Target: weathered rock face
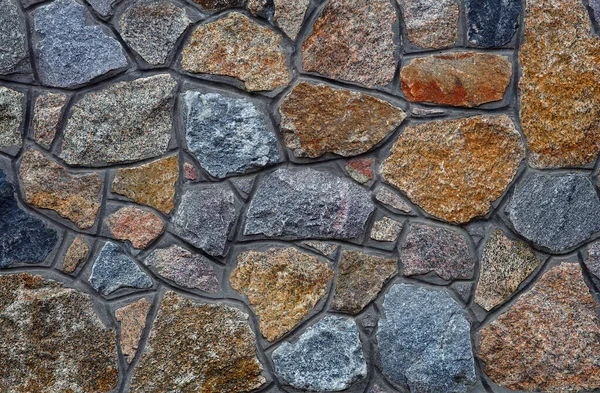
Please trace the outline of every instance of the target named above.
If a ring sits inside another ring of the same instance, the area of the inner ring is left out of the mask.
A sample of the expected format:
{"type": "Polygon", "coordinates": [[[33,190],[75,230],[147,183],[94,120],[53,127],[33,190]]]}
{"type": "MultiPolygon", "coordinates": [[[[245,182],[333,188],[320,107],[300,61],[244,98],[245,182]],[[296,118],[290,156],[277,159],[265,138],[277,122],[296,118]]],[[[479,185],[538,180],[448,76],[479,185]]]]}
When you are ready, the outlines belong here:
{"type": "Polygon", "coordinates": [[[89,246],[82,236],[77,236],[73,241],[69,247],[65,255],[62,266],[62,270],[66,273],[70,274],[74,272],[77,268],[80,265],[87,260],[89,253],[89,246]]]}
{"type": "Polygon", "coordinates": [[[466,0],[468,31],[468,38],[471,43],[484,47],[495,47],[502,46],[509,43],[516,32],[521,8],[521,0],[466,0]]]}
{"type": "Polygon", "coordinates": [[[506,56],[472,52],[454,53],[428,56],[415,59],[402,68],[401,75],[402,90],[409,101],[425,102],[455,106],[474,107],[487,103],[502,100],[512,76],[512,65],[506,56]]]}
{"type": "Polygon", "coordinates": [[[383,242],[395,242],[398,238],[403,227],[402,223],[392,219],[388,217],[383,217],[382,219],[377,221],[373,223],[373,225],[370,236],[372,239],[383,242]]]}
{"type": "Polygon", "coordinates": [[[362,184],[368,183],[374,179],[375,175],[373,170],[373,166],[376,160],[372,158],[356,158],[346,162],[346,164],[344,167],[346,173],[356,181],[362,184]]]}
{"type": "Polygon", "coordinates": [[[208,11],[222,11],[231,8],[242,7],[244,4],[244,0],[192,0],[197,4],[201,6],[204,9],[208,11]]]}
{"type": "Polygon", "coordinates": [[[32,121],[32,125],[34,134],[34,139],[37,144],[49,150],[56,135],[57,129],[63,110],[68,98],[65,94],[59,93],[45,93],[38,96],[35,101],[34,116],[32,121]]]}
{"type": "Polygon", "coordinates": [[[270,341],[274,341],[290,331],[308,315],[319,301],[326,293],[328,283],[333,279],[334,271],[316,257],[298,251],[294,248],[279,249],[273,248],[265,252],[248,251],[238,255],[238,263],[230,278],[232,288],[247,296],[253,310],[259,318],[259,325],[261,333],[270,341]]]}
{"type": "Polygon", "coordinates": [[[107,217],[105,223],[112,237],[119,240],[126,240],[130,241],[133,247],[139,249],[145,248],[161,234],[164,229],[165,225],[161,218],[152,212],[134,207],[124,207],[107,217]]]}
{"type": "Polygon", "coordinates": [[[292,1],[286,0],[274,0],[274,14],[273,18],[277,25],[293,40],[295,40],[304,21],[306,12],[310,3],[310,0],[296,0],[292,1]]]}
{"type": "Polygon", "coordinates": [[[60,157],[71,165],[100,166],[140,160],[161,155],[166,151],[171,137],[173,100],[176,83],[170,75],[162,74],[126,82],[117,83],[97,92],[88,93],[73,106],[65,131],[60,157]]]}
{"type": "Polygon", "coordinates": [[[25,33],[25,18],[21,13],[15,0],[0,0],[0,8],[3,12],[0,16],[0,46],[2,50],[0,53],[0,74],[5,75],[16,73],[26,73],[31,71],[31,67],[29,61],[29,54],[27,42],[27,37],[25,33]]]}
{"type": "Polygon", "coordinates": [[[143,330],[145,326],[148,313],[152,304],[143,298],[135,302],[124,307],[120,308],[115,311],[115,316],[121,327],[121,345],[122,351],[128,362],[131,363],[134,358],[138,348],[138,344],[141,338],[143,330]]]}
{"type": "Polygon", "coordinates": [[[430,214],[447,221],[457,223],[466,223],[475,217],[487,214],[493,202],[501,196],[512,181],[525,154],[520,135],[516,130],[512,121],[505,115],[499,116],[481,116],[452,120],[430,122],[407,127],[394,145],[390,155],[382,165],[381,172],[386,181],[407,194],[410,199],[430,214]]]}
{"type": "Polygon", "coordinates": [[[233,307],[221,304],[209,304],[197,303],[168,291],[162,301],[147,343],[132,378],[130,393],[183,391],[219,393],[240,392],[248,392],[258,388],[266,382],[261,373],[263,368],[256,356],[256,342],[255,337],[248,323],[248,315],[233,307]]]}
{"type": "MultiPolygon", "coordinates": [[[[104,17],[108,16],[112,13],[113,9],[121,0],[86,0],[87,3],[99,14],[104,17]]],[[[33,1],[39,2],[39,0],[28,0],[33,1]]]]}
{"type": "Polygon", "coordinates": [[[395,107],[389,103],[373,96],[344,89],[334,88],[324,84],[301,82],[286,96],[280,107],[281,121],[281,131],[286,145],[298,157],[318,157],[326,153],[334,153],[344,156],[354,156],[369,150],[400,125],[406,116],[402,109],[395,107]]]}
{"type": "Polygon", "coordinates": [[[585,266],[594,277],[592,278],[600,279],[600,241],[597,241],[589,245],[588,252],[588,257],[584,261],[585,266]]]}
{"type": "Polygon", "coordinates": [[[47,280],[41,277],[25,273],[0,276],[0,329],[2,336],[0,343],[0,351],[4,354],[0,358],[0,391],[8,393],[35,392],[43,393],[60,392],[93,393],[106,393],[117,387],[118,378],[118,360],[115,331],[107,329],[95,313],[91,297],[72,289],[65,288],[59,283],[47,280]]]}
{"type": "Polygon", "coordinates": [[[397,0],[401,7],[404,21],[408,35],[408,40],[413,44],[425,48],[438,49],[448,47],[454,45],[458,37],[458,24],[460,12],[459,5],[456,0],[397,0]]]}
{"type": "Polygon", "coordinates": [[[22,144],[21,125],[23,121],[24,113],[23,105],[25,100],[25,96],[23,93],[4,87],[0,87],[0,149],[8,148],[8,147],[22,144]]]}
{"type": "Polygon", "coordinates": [[[411,213],[412,209],[401,197],[386,187],[380,187],[375,194],[376,200],[387,207],[391,210],[396,212],[405,213],[411,213]]]}
{"type": "Polygon", "coordinates": [[[484,372],[497,384],[515,390],[560,392],[568,391],[593,390],[600,388],[600,322],[596,313],[598,307],[591,295],[578,265],[566,263],[548,270],[530,291],[522,295],[509,310],[479,332],[480,344],[478,356],[484,363],[484,372]]]}
{"type": "Polygon", "coordinates": [[[379,322],[377,337],[383,373],[389,381],[414,393],[439,392],[439,393],[466,392],[468,385],[474,384],[476,380],[470,334],[470,325],[462,308],[444,291],[436,291],[406,284],[395,284],[386,295],[383,306],[383,317],[379,322]]]}

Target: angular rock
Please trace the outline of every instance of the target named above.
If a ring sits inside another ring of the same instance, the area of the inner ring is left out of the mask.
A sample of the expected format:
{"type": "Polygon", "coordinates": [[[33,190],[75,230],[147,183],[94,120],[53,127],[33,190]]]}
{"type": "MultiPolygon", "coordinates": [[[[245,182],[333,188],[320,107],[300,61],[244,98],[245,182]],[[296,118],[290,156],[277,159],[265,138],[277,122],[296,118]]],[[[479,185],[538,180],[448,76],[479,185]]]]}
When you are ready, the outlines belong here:
{"type": "Polygon", "coordinates": [[[91,296],[72,289],[64,288],[62,284],[26,273],[0,276],[0,330],[2,334],[0,347],[0,391],[7,393],[42,392],[108,393],[117,387],[119,376],[118,358],[115,332],[106,328],[95,312],[91,296]]]}
{"type": "Polygon", "coordinates": [[[274,0],[274,14],[273,18],[276,23],[284,32],[289,37],[293,40],[295,40],[303,24],[306,12],[310,3],[310,0],[297,0],[293,1],[285,0],[274,0]]]}
{"type": "Polygon", "coordinates": [[[269,6],[269,0],[248,0],[247,5],[248,10],[250,11],[252,15],[256,16],[260,16],[264,18],[266,18],[266,14],[269,6]]]}
{"type": "Polygon", "coordinates": [[[268,117],[257,108],[251,101],[241,98],[231,98],[215,93],[202,94],[195,91],[189,91],[183,94],[185,106],[185,131],[187,147],[203,168],[211,175],[218,178],[223,178],[233,174],[242,174],[249,170],[266,166],[281,161],[276,135],[267,128],[268,117]]]}
{"type": "Polygon", "coordinates": [[[246,296],[254,312],[259,317],[259,326],[261,333],[270,341],[274,341],[295,328],[313,309],[316,305],[326,294],[328,283],[334,278],[334,271],[329,266],[310,254],[300,252],[294,248],[279,249],[272,248],[265,252],[250,251],[239,254],[237,267],[232,273],[230,279],[231,287],[246,296]]]}
{"type": "Polygon", "coordinates": [[[344,89],[334,88],[324,84],[316,84],[308,82],[301,82],[286,96],[280,107],[281,121],[280,129],[287,147],[293,151],[295,156],[316,158],[326,153],[334,153],[344,156],[354,156],[369,150],[400,125],[407,115],[401,109],[373,96],[344,89]]]}
{"type": "Polygon", "coordinates": [[[600,0],[589,0],[589,5],[591,8],[593,12],[594,18],[596,21],[597,23],[600,18],[600,0]]]}
{"type": "Polygon", "coordinates": [[[256,355],[256,340],[253,332],[248,323],[248,315],[238,309],[227,305],[198,303],[169,291],[164,296],[142,355],[133,375],[130,387],[131,393],[146,393],[151,389],[157,392],[209,392],[213,393],[248,392],[258,388],[267,381],[261,374],[263,368],[256,355]]]}
{"type": "Polygon", "coordinates": [[[506,210],[509,219],[517,232],[540,247],[556,252],[561,252],[571,248],[588,239],[594,233],[600,231],[600,201],[590,180],[584,175],[576,174],[556,175],[535,173],[521,187],[516,190],[506,210]]]}
{"type": "Polygon", "coordinates": [[[129,241],[134,248],[141,249],[145,248],[161,234],[165,227],[164,222],[154,213],[135,207],[123,207],[105,219],[105,223],[112,237],[118,240],[129,241]]]}
{"type": "Polygon", "coordinates": [[[115,316],[121,327],[121,346],[123,354],[127,358],[128,364],[132,362],[136,354],[138,348],[138,344],[141,338],[143,330],[146,324],[147,316],[152,304],[143,298],[135,302],[124,307],[120,308],[115,311],[115,316]]]}
{"type": "Polygon", "coordinates": [[[49,150],[55,137],[58,127],[59,122],[68,99],[67,95],[60,93],[42,93],[36,99],[32,124],[35,142],[46,149],[49,150]]]}
{"type": "Polygon", "coordinates": [[[395,70],[395,63],[394,54],[396,46],[394,42],[394,30],[393,25],[398,22],[395,10],[387,0],[330,0],[319,17],[314,24],[312,33],[302,45],[303,71],[316,72],[329,78],[359,83],[369,88],[388,84],[392,81],[395,70]]]}
{"type": "Polygon", "coordinates": [[[521,8],[521,0],[466,0],[468,32],[468,38],[471,43],[484,47],[498,47],[508,44],[512,39],[517,30],[521,8]]]}
{"type": "Polygon", "coordinates": [[[0,9],[2,9],[0,16],[0,48],[3,48],[0,52],[0,75],[8,75],[16,73],[27,73],[31,72],[31,67],[29,57],[29,51],[27,41],[25,18],[21,12],[15,0],[0,0],[0,9]]]}
{"type": "Polygon", "coordinates": [[[0,149],[4,149],[13,146],[18,146],[22,145],[23,137],[21,133],[21,126],[23,122],[25,114],[24,108],[25,96],[23,93],[4,87],[0,86],[0,149]]]}
{"type": "Polygon", "coordinates": [[[334,259],[340,247],[339,245],[316,241],[306,241],[301,243],[306,246],[320,254],[330,259],[334,259]]]}
{"type": "Polygon", "coordinates": [[[383,305],[383,315],[379,322],[377,338],[383,374],[391,382],[414,393],[436,392],[441,393],[467,392],[468,386],[476,382],[470,332],[470,325],[465,312],[457,302],[445,291],[432,290],[408,284],[396,284],[387,292],[383,305]]]}
{"type": "Polygon", "coordinates": [[[244,231],[245,235],[263,234],[269,237],[287,237],[295,239],[349,239],[361,237],[365,230],[366,222],[374,208],[369,192],[349,180],[338,177],[329,173],[317,171],[309,168],[296,170],[282,168],[268,175],[258,187],[248,209],[244,231]]]}
{"type": "Polygon", "coordinates": [[[78,266],[87,260],[89,253],[90,249],[88,244],[82,236],[77,236],[73,241],[69,247],[65,255],[62,266],[62,271],[69,274],[74,273],[78,266]]]}
{"type": "Polygon", "coordinates": [[[474,107],[487,103],[502,100],[512,77],[512,65],[507,56],[472,52],[460,52],[448,54],[436,55],[417,58],[404,66],[401,72],[401,80],[403,92],[408,100],[418,102],[427,102],[444,105],[474,107]]]}
{"type": "Polygon", "coordinates": [[[176,82],[169,74],[162,74],[114,84],[100,91],[88,93],[73,106],[64,134],[62,149],[59,156],[70,165],[87,166],[95,167],[140,160],[159,156],[166,152],[171,137],[173,100],[176,82]]]}
{"type": "MultiPolygon", "coordinates": [[[[108,16],[112,13],[113,9],[121,0],[86,0],[87,3],[99,14],[104,17],[108,16]]],[[[34,0],[37,1],[39,0],[34,0]]]]}
{"type": "Polygon", "coordinates": [[[243,194],[244,194],[248,195],[251,191],[254,183],[255,178],[253,177],[239,178],[239,177],[231,180],[232,184],[243,194]]]}
{"type": "Polygon", "coordinates": [[[242,14],[234,12],[213,22],[200,25],[195,29],[188,44],[183,48],[181,65],[184,71],[192,73],[199,73],[228,76],[242,80],[247,91],[270,91],[287,85],[290,81],[290,75],[287,65],[286,55],[281,43],[281,36],[269,29],[258,24],[242,14]]]}
{"type": "Polygon", "coordinates": [[[187,181],[193,181],[191,182],[198,180],[199,176],[199,174],[197,170],[194,166],[194,165],[188,162],[186,162],[185,161],[183,170],[184,174],[184,179],[187,181]]]}
{"type": "Polygon", "coordinates": [[[377,221],[373,223],[373,225],[370,236],[372,239],[383,242],[395,242],[398,238],[403,227],[402,223],[392,219],[388,217],[383,217],[382,219],[377,221]]]}
{"type": "Polygon", "coordinates": [[[510,309],[480,331],[478,357],[482,360],[483,371],[497,384],[515,390],[561,392],[591,391],[600,388],[600,344],[597,339],[600,334],[600,322],[596,313],[598,306],[592,297],[584,281],[579,264],[564,263],[551,269],[526,293],[520,296],[510,309]]]}
{"type": "Polygon", "coordinates": [[[446,112],[443,110],[435,108],[424,108],[414,107],[411,112],[413,116],[413,117],[422,118],[435,117],[444,116],[446,112]]]}
{"type": "Polygon", "coordinates": [[[374,164],[376,159],[370,158],[358,158],[351,160],[347,161],[344,168],[349,175],[356,181],[362,184],[368,183],[370,181],[374,179],[373,163],[374,164]]]}
{"type": "Polygon", "coordinates": [[[102,202],[102,181],[97,173],[85,175],[72,175],[63,167],[36,150],[28,149],[22,159],[19,173],[27,203],[37,208],[53,210],[63,217],[71,221],[81,229],[91,228],[94,224],[102,202]]]}
{"type": "Polygon", "coordinates": [[[327,316],[305,331],[295,343],[285,342],[274,351],[272,355],[275,368],[275,374],[284,382],[298,389],[320,391],[338,391],[345,390],[358,380],[364,379],[367,375],[367,367],[363,352],[358,330],[353,319],[334,316],[327,316]]]}
{"type": "Polygon", "coordinates": [[[586,267],[596,280],[600,279],[600,240],[590,244],[588,250],[588,257],[583,261],[586,267]]]}
{"type": "Polygon", "coordinates": [[[232,8],[242,7],[244,4],[244,0],[192,0],[197,4],[201,6],[205,10],[213,12],[221,11],[232,8]]]}
{"type": "Polygon", "coordinates": [[[455,0],[397,0],[401,7],[409,41],[413,44],[424,48],[439,49],[453,46],[457,40],[458,36],[458,26],[460,11],[458,2],[455,0]]]}
{"type": "Polygon", "coordinates": [[[413,203],[417,204],[429,214],[441,219],[455,223],[465,223],[478,216],[483,216],[488,213],[492,205],[505,191],[514,178],[521,162],[525,156],[525,152],[520,135],[515,128],[512,120],[505,115],[498,116],[479,116],[454,120],[435,121],[407,127],[395,143],[390,154],[381,167],[381,173],[385,180],[398,189],[406,193],[413,203]]]}
{"type": "Polygon", "coordinates": [[[388,188],[386,187],[380,187],[377,191],[375,195],[376,200],[384,205],[393,211],[404,213],[412,213],[412,208],[399,196],[388,188]]]}

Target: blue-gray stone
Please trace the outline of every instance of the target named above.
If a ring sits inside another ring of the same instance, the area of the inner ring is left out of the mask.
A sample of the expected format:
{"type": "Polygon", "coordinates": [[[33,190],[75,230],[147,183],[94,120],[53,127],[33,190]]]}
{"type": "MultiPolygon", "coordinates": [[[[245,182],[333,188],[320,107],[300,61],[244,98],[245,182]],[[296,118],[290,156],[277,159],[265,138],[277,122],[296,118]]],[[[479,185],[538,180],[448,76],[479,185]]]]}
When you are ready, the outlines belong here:
{"type": "Polygon", "coordinates": [[[348,388],[355,382],[366,377],[367,373],[367,368],[357,327],[353,319],[333,316],[327,316],[305,331],[295,343],[285,342],[274,351],[272,356],[276,375],[286,383],[298,389],[305,389],[319,391],[340,391],[348,388]]]}
{"type": "Polygon", "coordinates": [[[120,2],[120,0],[86,0],[87,3],[90,4],[95,11],[102,16],[105,17],[112,13],[113,8],[116,3],[120,2]]]}
{"type": "Polygon", "coordinates": [[[600,231],[600,202],[593,185],[587,175],[577,174],[558,175],[552,174],[535,174],[528,179],[524,185],[516,190],[506,210],[509,218],[517,232],[540,247],[547,249],[553,252],[561,252],[572,248],[588,239],[596,232],[600,231]]]}
{"type": "Polygon", "coordinates": [[[592,9],[593,12],[593,16],[597,24],[598,23],[600,22],[600,0],[589,0],[589,5],[592,9]]]}
{"type": "Polygon", "coordinates": [[[25,31],[25,21],[23,16],[14,0],[0,0],[0,74],[27,73],[31,71],[29,60],[29,52],[27,42],[27,37],[25,31]]]}
{"type": "Polygon", "coordinates": [[[392,383],[405,389],[410,389],[411,393],[463,393],[467,391],[467,386],[475,383],[476,379],[470,334],[470,325],[465,315],[465,311],[445,291],[427,289],[413,285],[397,284],[390,288],[384,299],[382,315],[377,333],[378,346],[383,374],[392,383]]]}
{"type": "Polygon", "coordinates": [[[469,42],[484,47],[496,47],[505,45],[510,42],[517,29],[518,21],[521,8],[521,0],[466,0],[468,24],[469,28],[468,33],[469,42]]]}
{"type": "Polygon", "coordinates": [[[119,42],[104,32],[100,25],[86,25],[86,17],[88,13],[85,7],[74,0],[56,0],[50,4],[42,7],[35,12],[34,17],[35,30],[42,38],[37,45],[37,50],[39,54],[39,75],[42,83],[50,86],[61,87],[72,87],[86,83],[112,70],[116,70],[127,66],[127,60],[119,42]]]}
{"type": "Polygon", "coordinates": [[[93,266],[89,281],[94,289],[106,296],[121,288],[128,287],[132,288],[143,289],[152,287],[153,283],[150,277],[140,269],[136,262],[124,253],[118,246],[111,242],[107,242],[102,249],[93,266]]]}
{"type": "Polygon", "coordinates": [[[253,103],[245,99],[227,97],[214,93],[203,94],[193,91],[188,91],[183,96],[186,107],[185,114],[185,129],[187,145],[189,150],[208,173],[217,178],[223,178],[232,174],[241,174],[251,169],[262,167],[280,162],[281,158],[275,134],[267,128],[267,116],[259,111],[253,103]]]}

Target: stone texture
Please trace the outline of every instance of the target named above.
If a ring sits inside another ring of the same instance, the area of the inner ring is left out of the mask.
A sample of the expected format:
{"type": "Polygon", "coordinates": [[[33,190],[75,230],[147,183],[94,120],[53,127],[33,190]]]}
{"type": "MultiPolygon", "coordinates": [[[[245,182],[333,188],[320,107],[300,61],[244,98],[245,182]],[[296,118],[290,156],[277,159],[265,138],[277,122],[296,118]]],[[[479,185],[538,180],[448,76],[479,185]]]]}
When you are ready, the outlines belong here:
{"type": "Polygon", "coordinates": [[[152,304],[143,298],[124,307],[120,308],[115,311],[115,316],[121,327],[121,346],[123,354],[127,358],[128,364],[132,362],[138,349],[138,345],[142,335],[143,330],[146,324],[146,320],[152,304]]]}
{"type": "Polygon", "coordinates": [[[275,22],[283,31],[289,37],[293,40],[295,40],[302,26],[310,1],[311,0],[296,0],[292,1],[288,0],[273,0],[274,8],[274,14],[273,18],[275,22]]]}
{"type": "Polygon", "coordinates": [[[594,18],[596,21],[597,23],[600,18],[600,0],[589,0],[589,5],[591,8],[593,12],[594,18]]]}
{"type": "Polygon", "coordinates": [[[404,21],[409,41],[413,44],[425,48],[438,49],[453,46],[457,40],[458,36],[458,24],[460,12],[459,5],[456,0],[397,0],[401,7],[404,21]]]}
{"type": "Polygon", "coordinates": [[[373,163],[374,164],[376,159],[370,158],[358,158],[351,160],[347,161],[344,167],[345,171],[356,181],[362,184],[368,183],[374,179],[373,163]]]}
{"type": "Polygon", "coordinates": [[[444,110],[436,108],[424,108],[414,107],[411,112],[413,117],[421,118],[438,117],[443,116],[447,113],[444,110]]]}
{"type": "Polygon", "coordinates": [[[130,393],[167,392],[208,392],[213,393],[248,392],[258,388],[266,382],[261,373],[263,368],[256,356],[256,340],[253,332],[248,323],[248,315],[241,311],[228,305],[197,303],[171,292],[167,292],[161,302],[159,310],[140,360],[133,374],[130,393]]]}
{"type": "Polygon", "coordinates": [[[55,137],[58,127],[59,122],[68,99],[67,95],[60,93],[43,93],[36,98],[34,110],[34,116],[32,122],[33,133],[34,139],[37,144],[49,150],[55,137]]]}
{"type": "Polygon", "coordinates": [[[115,331],[106,328],[95,312],[91,296],[72,289],[65,288],[59,283],[26,273],[0,276],[0,330],[2,334],[0,345],[0,391],[8,393],[34,392],[39,393],[66,392],[81,393],[106,393],[117,387],[118,379],[118,360],[115,331]]]}
{"type": "Polygon", "coordinates": [[[65,131],[60,157],[70,165],[94,166],[94,167],[140,160],[162,155],[167,149],[171,137],[173,100],[176,83],[170,75],[162,74],[114,84],[100,91],[88,93],[73,106],[65,131]]]}
{"type": "Polygon", "coordinates": [[[386,282],[397,270],[397,260],[371,255],[358,251],[345,250],[342,254],[338,272],[337,285],[331,308],[338,311],[347,312],[356,315],[365,307],[376,298],[386,282]]]}
{"type": "Polygon", "coordinates": [[[232,8],[242,7],[244,4],[244,0],[191,0],[200,6],[204,9],[212,12],[221,11],[232,8]]]}
{"type": "Polygon", "coordinates": [[[339,245],[324,242],[314,241],[305,241],[301,243],[307,247],[324,256],[330,259],[334,259],[340,247],[339,245]]]}
{"type": "Polygon", "coordinates": [[[359,83],[370,88],[380,85],[386,85],[392,81],[395,70],[395,63],[394,54],[395,50],[393,26],[397,19],[396,12],[388,0],[330,0],[314,24],[312,33],[302,45],[303,71],[316,72],[329,78],[359,83]]]}
{"type": "Polygon", "coordinates": [[[29,59],[29,51],[27,43],[27,37],[25,33],[25,19],[19,8],[15,0],[0,0],[0,7],[3,11],[0,15],[0,47],[3,49],[0,52],[0,75],[7,75],[17,73],[27,73],[31,71],[29,59]]]}
{"type": "Polygon", "coordinates": [[[488,311],[509,299],[516,291],[521,283],[538,267],[541,262],[525,242],[517,241],[510,241],[501,230],[496,229],[491,235],[484,248],[480,264],[480,275],[475,295],[475,302],[488,311]]]}
{"type": "Polygon", "coordinates": [[[384,217],[380,220],[374,222],[371,231],[370,237],[375,240],[385,242],[395,242],[398,238],[403,227],[402,223],[392,219],[388,217],[384,217]]]}
{"type": "Polygon", "coordinates": [[[515,390],[561,392],[591,391],[600,388],[600,344],[597,339],[600,334],[600,322],[596,313],[598,306],[592,297],[584,281],[579,265],[565,263],[551,269],[535,284],[531,290],[519,297],[510,309],[480,331],[478,357],[482,360],[484,372],[497,384],[515,390]]]}
{"type": "Polygon", "coordinates": [[[163,158],[135,167],[118,169],[112,185],[111,192],[125,196],[133,200],[137,203],[153,207],[162,212],[168,214],[172,211],[175,205],[175,200],[176,186],[179,176],[178,156],[177,155],[163,158]]]}
{"type": "Polygon", "coordinates": [[[239,191],[243,194],[248,195],[251,191],[254,183],[255,177],[248,177],[242,178],[238,177],[231,180],[232,183],[237,189],[239,191]]]}
{"type": "Polygon", "coordinates": [[[402,68],[401,75],[402,90],[408,100],[418,102],[427,102],[444,105],[470,107],[475,107],[487,103],[502,100],[512,76],[512,65],[508,57],[493,54],[470,52],[460,52],[415,58],[402,68]]]}
{"type": "Polygon", "coordinates": [[[380,187],[375,194],[376,200],[384,205],[390,209],[390,210],[402,213],[412,213],[412,208],[399,196],[388,188],[386,187],[380,187]]]}
{"type": "Polygon", "coordinates": [[[128,63],[120,43],[114,38],[107,34],[101,26],[88,24],[91,19],[89,13],[84,6],[73,0],[57,0],[38,9],[34,12],[34,21],[35,31],[41,38],[36,47],[39,58],[39,76],[42,83],[50,86],[68,88],[84,84],[111,71],[125,67],[128,63]]]}
{"type": "Polygon", "coordinates": [[[466,393],[469,386],[476,382],[469,324],[464,310],[444,291],[432,290],[407,284],[396,284],[387,292],[383,305],[383,315],[379,322],[377,337],[383,373],[389,381],[405,389],[410,389],[411,393],[435,392],[440,393],[466,393]]]}
{"type": "Polygon", "coordinates": [[[62,271],[66,273],[70,274],[74,273],[77,268],[84,262],[86,261],[89,255],[90,248],[86,240],[82,236],[77,236],[73,241],[69,247],[64,257],[62,265],[62,271]]]}
{"type": "Polygon", "coordinates": [[[37,208],[53,210],[63,217],[68,219],[81,229],[91,228],[94,224],[102,202],[102,181],[97,173],[82,175],[72,175],[63,167],[36,150],[28,149],[23,156],[19,172],[27,203],[37,208]]]}
{"type": "Polygon", "coordinates": [[[242,174],[252,169],[264,167],[281,161],[277,140],[275,133],[267,128],[268,116],[260,111],[251,101],[243,98],[231,98],[215,93],[204,94],[194,91],[188,91],[183,96],[185,107],[185,132],[187,147],[203,168],[211,175],[218,178],[223,178],[233,174],[242,174]]]}
{"type": "Polygon", "coordinates": [[[260,16],[264,18],[266,18],[266,14],[268,10],[269,6],[269,0],[248,0],[247,3],[247,7],[251,14],[255,16],[260,16]]]}
{"type": "Polygon", "coordinates": [[[592,242],[588,247],[588,257],[584,261],[585,266],[592,275],[596,280],[600,279],[600,241],[592,242]]]}
{"type": "Polygon", "coordinates": [[[294,248],[287,248],[283,249],[271,248],[265,252],[253,251],[244,252],[238,256],[238,263],[230,278],[231,287],[247,297],[250,305],[259,319],[259,327],[262,334],[270,341],[274,341],[289,332],[303,320],[326,294],[328,283],[334,278],[334,271],[319,259],[306,253],[300,252],[294,248]]]}
{"type": "Polygon", "coordinates": [[[468,32],[468,38],[471,43],[484,47],[497,47],[505,45],[509,43],[517,30],[521,8],[521,0],[466,0],[468,32]]]}
{"type": "Polygon", "coordinates": [[[153,241],[160,236],[165,227],[164,221],[154,213],[135,207],[123,207],[105,219],[105,223],[112,237],[118,240],[129,241],[135,249],[144,249],[153,241]]]}
{"type": "Polygon", "coordinates": [[[382,165],[381,172],[386,181],[403,192],[429,214],[453,223],[465,223],[478,216],[486,215],[495,201],[503,194],[515,176],[518,168],[525,155],[520,135],[516,130],[511,119],[504,115],[498,116],[479,116],[454,120],[436,121],[407,127],[395,143],[389,156],[382,165]]]}
{"type": "MultiPolygon", "coordinates": [[[[113,9],[121,0],[86,0],[87,3],[99,14],[104,17],[108,16],[112,13],[113,9]]],[[[37,1],[39,0],[34,0],[37,1]]]]}
{"type": "Polygon", "coordinates": [[[197,170],[194,165],[188,162],[185,162],[184,165],[183,171],[185,180],[193,182],[199,179],[199,174],[197,170]]]}
{"type": "Polygon", "coordinates": [[[235,12],[212,22],[198,26],[192,34],[189,43],[184,47],[181,64],[183,70],[192,73],[201,73],[228,76],[242,80],[247,91],[270,91],[287,85],[290,81],[290,75],[286,62],[286,55],[281,43],[281,36],[269,29],[258,24],[242,14],[235,12]]]}
{"type": "Polygon", "coordinates": [[[344,89],[339,89],[323,84],[316,84],[308,82],[301,82],[286,96],[280,107],[281,121],[280,129],[287,147],[292,150],[295,156],[316,158],[326,153],[334,153],[344,156],[354,156],[369,150],[400,125],[407,115],[401,109],[373,96],[344,89]]]}
{"type": "Polygon", "coordinates": [[[320,391],[339,391],[344,390],[351,386],[354,382],[365,378],[367,374],[367,367],[363,352],[358,330],[354,320],[335,316],[327,316],[305,331],[295,343],[285,342],[274,351],[272,356],[276,375],[286,383],[298,389],[320,391]]]}
{"type": "Polygon", "coordinates": [[[538,246],[556,253],[567,250],[586,240],[594,233],[600,231],[600,201],[592,184],[587,176],[578,174],[555,175],[551,174],[534,174],[519,188],[515,192],[506,210],[509,219],[518,233],[538,246]]]}
{"type": "Polygon", "coordinates": [[[23,93],[4,87],[0,86],[0,149],[4,149],[16,145],[21,146],[23,138],[21,132],[21,127],[25,113],[23,106],[25,100],[25,96],[23,93]]]}
{"type": "Polygon", "coordinates": [[[369,192],[349,180],[338,177],[329,173],[317,171],[311,168],[295,170],[281,168],[267,176],[258,187],[248,209],[244,231],[245,235],[263,234],[269,237],[287,237],[297,239],[315,238],[320,239],[348,239],[357,238],[363,235],[366,222],[374,209],[369,192]]]}

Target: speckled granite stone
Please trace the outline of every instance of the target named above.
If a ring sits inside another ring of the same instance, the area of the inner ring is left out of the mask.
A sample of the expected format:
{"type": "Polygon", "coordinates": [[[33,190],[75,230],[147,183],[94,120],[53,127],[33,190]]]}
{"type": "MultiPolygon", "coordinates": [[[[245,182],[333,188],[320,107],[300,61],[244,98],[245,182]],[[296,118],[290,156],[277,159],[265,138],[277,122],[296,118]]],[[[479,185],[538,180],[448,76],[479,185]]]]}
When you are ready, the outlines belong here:
{"type": "Polygon", "coordinates": [[[145,248],[159,236],[164,229],[165,225],[161,218],[152,212],[131,206],[127,206],[120,209],[110,215],[105,219],[105,223],[112,237],[118,240],[126,240],[130,242],[134,248],[141,249],[145,248]]]}
{"type": "Polygon", "coordinates": [[[484,47],[498,47],[509,43],[517,30],[521,8],[521,0],[467,0],[466,4],[469,42],[484,47]]]}
{"type": "Polygon", "coordinates": [[[458,40],[458,24],[460,12],[459,3],[455,0],[397,0],[401,8],[408,35],[408,40],[413,44],[425,48],[438,49],[452,46],[458,40]]]}
{"type": "Polygon", "coordinates": [[[123,354],[127,358],[128,364],[132,362],[138,349],[138,345],[142,335],[142,332],[145,326],[147,317],[151,307],[151,303],[147,299],[143,298],[124,307],[120,308],[115,311],[115,316],[121,327],[121,346],[123,354]]]}
{"type": "Polygon", "coordinates": [[[395,242],[398,238],[403,227],[402,223],[392,219],[388,217],[383,217],[382,219],[374,222],[371,231],[370,235],[371,239],[383,242],[395,242]]]}
{"type": "Polygon", "coordinates": [[[32,122],[32,126],[34,134],[34,139],[37,144],[49,150],[55,137],[60,119],[62,115],[64,107],[67,102],[68,96],[61,93],[42,93],[35,99],[34,116],[32,122]]]}
{"type": "Polygon", "coordinates": [[[292,40],[296,39],[304,21],[306,12],[310,4],[310,0],[273,0],[274,12],[273,18],[275,22],[292,40]]]}
{"type": "Polygon", "coordinates": [[[29,53],[25,31],[25,18],[18,7],[17,0],[0,0],[0,8],[2,11],[0,14],[0,48],[3,48],[0,52],[0,75],[6,75],[18,73],[21,74],[31,72],[31,66],[29,60],[29,53]]]}
{"type": "Polygon", "coordinates": [[[241,7],[244,5],[244,0],[190,0],[192,1],[200,6],[202,9],[213,12],[226,10],[227,9],[241,7]]]}
{"type": "Polygon", "coordinates": [[[0,149],[4,149],[13,146],[21,146],[23,138],[21,128],[25,114],[23,105],[25,101],[25,96],[23,93],[4,87],[0,86],[0,149]]]}
{"type": "Polygon", "coordinates": [[[89,255],[90,247],[86,240],[82,237],[78,235],[73,241],[67,250],[64,257],[62,265],[62,269],[65,273],[72,274],[82,263],[86,261],[89,255]]]}
{"type": "MultiPolygon", "coordinates": [[[[112,12],[115,6],[123,0],[86,0],[87,3],[99,14],[104,17],[109,16],[112,12]]],[[[38,1],[40,0],[33,0],[38,1]]]]}

